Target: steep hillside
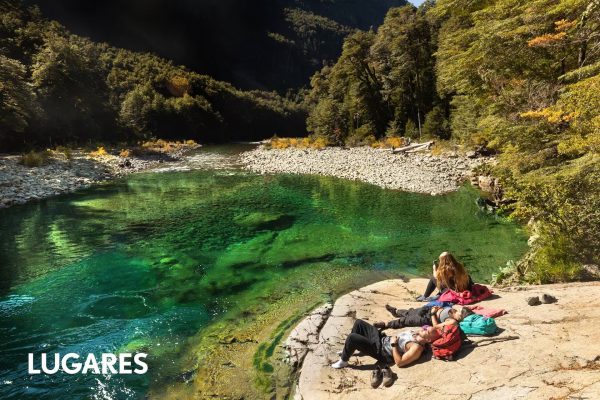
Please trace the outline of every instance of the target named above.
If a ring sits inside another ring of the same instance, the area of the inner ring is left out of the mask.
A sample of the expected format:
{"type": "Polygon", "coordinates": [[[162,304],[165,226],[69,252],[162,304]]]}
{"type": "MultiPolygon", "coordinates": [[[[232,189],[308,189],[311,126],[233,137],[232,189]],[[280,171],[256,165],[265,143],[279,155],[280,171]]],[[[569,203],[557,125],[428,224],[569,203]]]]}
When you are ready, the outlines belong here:
{"type": "Polygon", "coordinates": [[[137,51],[150,51],[213,77],[246,89],[276,89],[282,91],[307,84],[309,76],[326,63],[333,62],[340,54],[343,37],[356,28],[365,30],[378,26],[389,8],[406,4],[405,0],[269,0],[256,1],[234,0],[173,1],[163,0],[108,0],[100,2],[82,2],[78,0],[28,0],[26,4],[38,4],[45,15],[62,23],[71,31],[98,41],[105,41],[112,45],[137,51]]]}
{"type": "Polygon", "coordinates": [[[0,151],[65,144],[77,144],[104,141],[118,142],[144,138],[195,139],[200,142],[217,142],[266,138],[275,135],[298,135],[304,133],[305,112],[299,105],[272,92],[260,91],[241,91],[232,85],[195,72],[149,53],[134,52],[91,41],[83,37],[71,34],[65,27],[54,21],[47,21],[36,8],[25,9],[19,0],[1,0],[0,8],[0,151]]]}

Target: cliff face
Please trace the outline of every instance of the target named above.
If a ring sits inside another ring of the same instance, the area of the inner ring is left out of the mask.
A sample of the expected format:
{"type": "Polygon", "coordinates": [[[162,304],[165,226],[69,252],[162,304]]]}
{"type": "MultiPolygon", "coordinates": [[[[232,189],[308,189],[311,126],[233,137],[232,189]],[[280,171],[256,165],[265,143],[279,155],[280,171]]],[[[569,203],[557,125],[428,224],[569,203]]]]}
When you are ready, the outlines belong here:
{"type": "Polygon", "coordinates": [[[112,45],[136,51],[150,51],[220,80],[228,81],[244,89],[274,89],[283,90],[308,84],[308,78],[325,63],[332,63],[340,55],[343,38],[354,29],[367,29],[380,25],[389,7],[406,5],[406,0],[267,0],[255,1],[233,0],[174,1],[160,0],[108,0],[101,2],[83,2],[76,0],[28,0],[28,4],[37,4],[45,15],[62,23],[74,33],[90,37],[96,41],[105,41],[112,45]]]}
{"type": "MultiPolygon", "coordinates": [[[[349,368],[334,370],[329,365],[338,359],[337,351],[341,349],[355,319],[360,318],[371,322],[392,319],[383,306],[388,303],[402,309],[423,305],[412,300],[426,286],[426,279],[415,279],[409,281],[393,280],[383,281],[350,293],[337,299],[328,319],[317,334],[307,335],[318,340],[304,340],[308,347],[297,382],[296,399],[366,399],[395,398],[428,399],[434,398],[455,399],[538,399],[561,398],[600,398],[600,349],[592,344],[600,322],[596,309],[597,299],[600,294],[600,282],[520,287],[493,290],[496,296],[479,304],[487,307],[507,309],[508,314],[495,319],[502,332],[493,338],[470,337],[476,345],[462,348],[456,361],[448,362],[432,359],[430,354],[425,354],[417,364],[401,369],[391,367],[398,378],[390,388],[371,389],[369,381],[374,360],[368,357],[352,356],[349,368]],[[547,293],[559,298],[557,303],[528,306],[527,298],[547,293]]],[[[300,350],[290,345],[300,341],[291,338],[287,343],[293,354],[301,354],[300,350]]],[[[304,332],[301,324],[291,335],[304,332]]]]}

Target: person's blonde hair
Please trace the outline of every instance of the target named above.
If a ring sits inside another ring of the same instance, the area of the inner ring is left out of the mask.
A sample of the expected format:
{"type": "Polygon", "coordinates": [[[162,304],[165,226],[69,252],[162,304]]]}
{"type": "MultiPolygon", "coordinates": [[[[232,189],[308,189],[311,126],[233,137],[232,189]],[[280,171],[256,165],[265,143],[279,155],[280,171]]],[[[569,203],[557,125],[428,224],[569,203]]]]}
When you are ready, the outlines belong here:
{"type": "Polygon", "coordinates": [[[460,263],[448,252],[443,252],[439,258],[439,264],[435,272],[435,276],[438,289],[447,288],[460,292],[467,290],[469,282],[469,277],[464,266],[460,263]]]}

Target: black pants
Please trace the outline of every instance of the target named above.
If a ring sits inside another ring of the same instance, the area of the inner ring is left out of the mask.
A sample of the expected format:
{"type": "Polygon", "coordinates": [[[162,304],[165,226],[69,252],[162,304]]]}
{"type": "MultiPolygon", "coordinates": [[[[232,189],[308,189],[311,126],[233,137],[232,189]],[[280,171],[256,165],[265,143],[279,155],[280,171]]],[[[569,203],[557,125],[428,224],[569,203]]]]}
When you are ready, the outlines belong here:
{"type": "Polygon", "coordinates": [[[372,325],[358,318],[355,322],[351,332],[346,339],[341,359],[347,362],[356,350],[374,358],[380,362],[386,362],[381,353],[381,338],[382,336],[379,330],[372,325]]]}
{"type": "MultiPolygon", "coordinates": [[[[429,281],[424,294],[423,295],[424,297],[428,297],[433,293],[436,288],[437,284],[436,280],[433,276],[429,281]]],[[[469,274],[469,281],[467,290],[471,290],[472,286],[473,286],[473,282],[469,274]]],[[[448,289],[445,287],[441,287],[440,290],[439,294],[443,293],[443,292],[448,289]]]]}
{"type": "Polygon", "coordinates": [[[387,328],[398,329],[405,327],[417,327],[425,325],[431,325],[431,307],[424,306],[419,308],[401,309],[393,309],[393,315],[398,318],[387,323],[387,328]]]}

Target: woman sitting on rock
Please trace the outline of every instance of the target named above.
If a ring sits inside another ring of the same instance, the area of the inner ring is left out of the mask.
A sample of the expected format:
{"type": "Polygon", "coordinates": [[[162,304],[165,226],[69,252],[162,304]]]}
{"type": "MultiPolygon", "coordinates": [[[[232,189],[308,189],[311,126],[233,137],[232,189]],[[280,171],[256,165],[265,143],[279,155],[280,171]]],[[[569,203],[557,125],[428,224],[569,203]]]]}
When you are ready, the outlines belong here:
{"type": "Polygon", "coordinates": [[[372,387],[376,388],[382,383],[387,387],[393,383],[393,375],[388,366],[394,362],[398,367],[406,366],[418,360],[423,353],[424,347],[439,338],[441,334],[438,329],[431,327],[416,332],[403,332],[393,336],[387,336],[383,334],[374,326],[358,318],[355,322],[351,332],[346,339],[340,360],[330,366],[337,369],[346,367],[350,358],[357,350],[376,359],[379,365],[383,365],[383,370],[377,368],[373,373],[371,380],[372,387]]]}
{"type": "Polygon", "coordinates": [[[416,301],[430,301],[429,297],[437,287],[439,291],[438,295],[443,293],[446,289],[451,289],[459,293],[472,288],[473,282],[470,276],[466,271],[464,265],[458,262],[453,255],[447,252],[440,253],[438,260],[433,263],[433,277],[431,278],[423,295],[417,297],[416,301]]]}

